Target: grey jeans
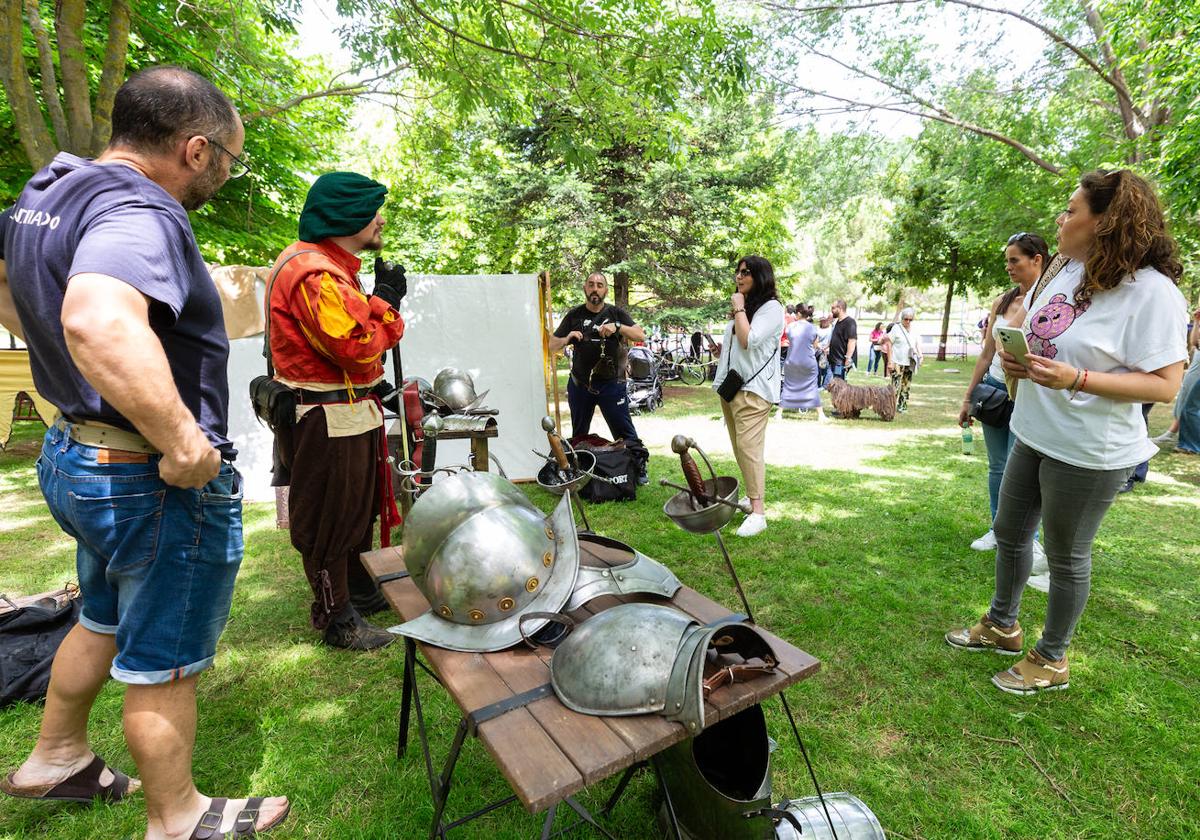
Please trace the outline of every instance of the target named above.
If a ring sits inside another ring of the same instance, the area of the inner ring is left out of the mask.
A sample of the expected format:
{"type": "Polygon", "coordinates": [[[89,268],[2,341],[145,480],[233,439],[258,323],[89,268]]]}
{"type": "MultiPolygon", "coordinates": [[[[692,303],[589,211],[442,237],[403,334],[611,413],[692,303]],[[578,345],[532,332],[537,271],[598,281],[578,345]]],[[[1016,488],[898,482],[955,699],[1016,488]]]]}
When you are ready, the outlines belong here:
{"type": "Polygon", "coordinates": [[[1039,453],[1018,438],[1009,455],[1000,489],[999,505],[993,528],[997,543],[995,571],[996,587],[988,616],[1002,626],[1010,626],[1017,620],[1022,593],[1030,574],[1032,562],[1032,541],[1040,519],[1050,572],[1049,600],[1043,633],[1036,646],[1039,653],[1053,662],[1063,658],[1090,593],[1092,543],[1104,516],[1135,467],[1106,470],[1092,470],[1071,465],[1039,453]]]}

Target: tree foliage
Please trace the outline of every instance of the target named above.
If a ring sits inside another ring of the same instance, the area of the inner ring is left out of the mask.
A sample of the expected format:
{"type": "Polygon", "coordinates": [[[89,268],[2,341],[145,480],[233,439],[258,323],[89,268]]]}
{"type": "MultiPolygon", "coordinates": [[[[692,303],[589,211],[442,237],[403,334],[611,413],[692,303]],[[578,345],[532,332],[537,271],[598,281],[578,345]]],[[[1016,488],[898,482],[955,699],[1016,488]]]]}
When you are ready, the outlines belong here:
{"type": "Polygon", "coordinates": [[[599,269],[612,274],[615,296],[653,307],[693,305],[728,283],[729,266],[740,254],[759,251],[784,266],[790,237],[788,216],[801,158],[790,133],[770,128],[770,104],[743,99],[693,104],[699,110],[680,121],[683,141],[675,154],[654,155],[626,141],[612,143],[583,158],[560,155],[557,136],[566,124],[557,108],[529,126],[506,124],[497,115],[478,109],[471,120],[441,118],[437,108],[404,131],[404,140],[376,158],[376,171],[391,185],[389,241],[399,257],[426,270],[449,272],[549,271],[555,283],[575,290],[586,273],[599,269]]]}

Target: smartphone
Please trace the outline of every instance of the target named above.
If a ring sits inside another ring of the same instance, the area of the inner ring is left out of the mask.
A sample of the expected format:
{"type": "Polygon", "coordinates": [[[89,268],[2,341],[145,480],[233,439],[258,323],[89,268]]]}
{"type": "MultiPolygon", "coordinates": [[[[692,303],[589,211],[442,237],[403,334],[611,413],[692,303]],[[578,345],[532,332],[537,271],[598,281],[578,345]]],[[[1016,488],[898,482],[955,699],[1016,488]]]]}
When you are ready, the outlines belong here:
{"type": "Polygon", "coordinates": [[[999,337],[1000,343],[1005,351],[1014,356],[1017,361],[1024,366],[1028,366],[1028,356],[1029,350],[1025,335],[1021,328],[1013,327],[997,327],[996,330],[999,337]]]}

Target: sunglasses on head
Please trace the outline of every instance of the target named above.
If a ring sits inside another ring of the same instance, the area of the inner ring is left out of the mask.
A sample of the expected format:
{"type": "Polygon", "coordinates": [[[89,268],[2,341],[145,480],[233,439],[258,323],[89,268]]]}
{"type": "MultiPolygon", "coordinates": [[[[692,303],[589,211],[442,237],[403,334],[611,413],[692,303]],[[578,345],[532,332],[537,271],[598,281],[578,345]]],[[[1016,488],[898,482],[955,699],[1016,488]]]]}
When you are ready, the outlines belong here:
{"type": "Polygon", "coordinates": [[[1021,232],[1015,234],[1008,238],[1006,245],[1010,245],[1028,238],[1032,235],[1027,232],[1021,232]]]}

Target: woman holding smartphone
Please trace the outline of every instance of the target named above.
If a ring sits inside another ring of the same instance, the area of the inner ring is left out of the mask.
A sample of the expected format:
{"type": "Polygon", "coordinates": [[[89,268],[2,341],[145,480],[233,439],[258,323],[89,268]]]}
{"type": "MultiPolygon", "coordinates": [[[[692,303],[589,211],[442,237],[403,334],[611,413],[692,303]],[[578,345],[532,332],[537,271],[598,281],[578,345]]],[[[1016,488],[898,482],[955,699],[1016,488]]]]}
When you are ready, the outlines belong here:
{"type": "Polygon", "coordinates": [[[765,470],[764,454],[766,429],[773,405],[779,402],[781,385],[778,339],[784,325],[784,308],[777,299],[775,278],[770,262],[761,256],[746,256],[738,262],[735,277],[736,290],[731,297],[731,320],[725,331],[722,352],[714,378],[714,388],[721,396],[721,406],[733,450],[752,509],[737,531],[739,536],[750,537],[762,532],[767,527],[764,502],[765,470]],[[735,392],[732,387],[740,378],[740,385],[735,392]],[[737,374],[730,380],[731,371],[737,374]]]}
{"type": "Polygon", "coordinates": [[[1022,381],[1009,427],[1016,437],[1003,477],[994,528],[997,546],[995,587],[990,608],[976,625],[947,633],[945,639],[953,647],[1019,656],[1024,650],[1023,632],[1017,620],[1022,593],[1032,565],[1032,542],[1039,518],[1043,519],[1045,548],[1050,568],[1049,599],[1042,637],[1013,667],[991,678],[998,689],[1020,696],[1069,687],[1069,669],[1066,652],[1089,595],[1092,544],[1103,517],[1136,465],[1157,451],[1147,436],[1139,404],[1171,401],[1179,387],[1185,355],[1184,333],[1173,326],[1186,323],[1186,304],[1176,285],[1183,271],[1174,241],[1166,230],[1161,206],[1151,184],[1128,170],[1096,171],[1084,175],[1057,222],[1059,251],[1070,260],[1055,276],[1048,273],[1031,292],[1023,327],[1029,352],[1023,365],[1011,353],[1000,351],[1004,371],[1022,381]]]}
{"type": "MultiPolygon", "coordinates": [[[[997,328],[1022,324],[1026,314],[1025,297],[1051,261],[1045,239],[1035,234],[1023,232],[1009,237],[1004,251],[1006,271],[1014,285],[993,302],[987,321],[982,348],[964,396],[958,418],[959,425],[974,423],[970,410],[974,392],[980,384],[1006,396],[1008,413],[1012,408],[1012,395],[1008,395],[1000,357],[997,353],[997,328]]],[[[1006,417],[1002,425],[980,420],[988,458],[989,523],[993,522],[997,513],[1000,485],[1009,453],[1016,439],[1006,417]]],[[[971,543],[971,548],[980,551],[993,551],[996,547],[994,532],[990,527],[989,531],[971,543]]],[[[1047,572],[1045,556],[1040,544],[1034,541],[1034,575],[1040,577],[1047,572]]],[[[1048,579],[1038,579],[1031,584],[1043,591],[1048,587],[1048,579]]]]}

